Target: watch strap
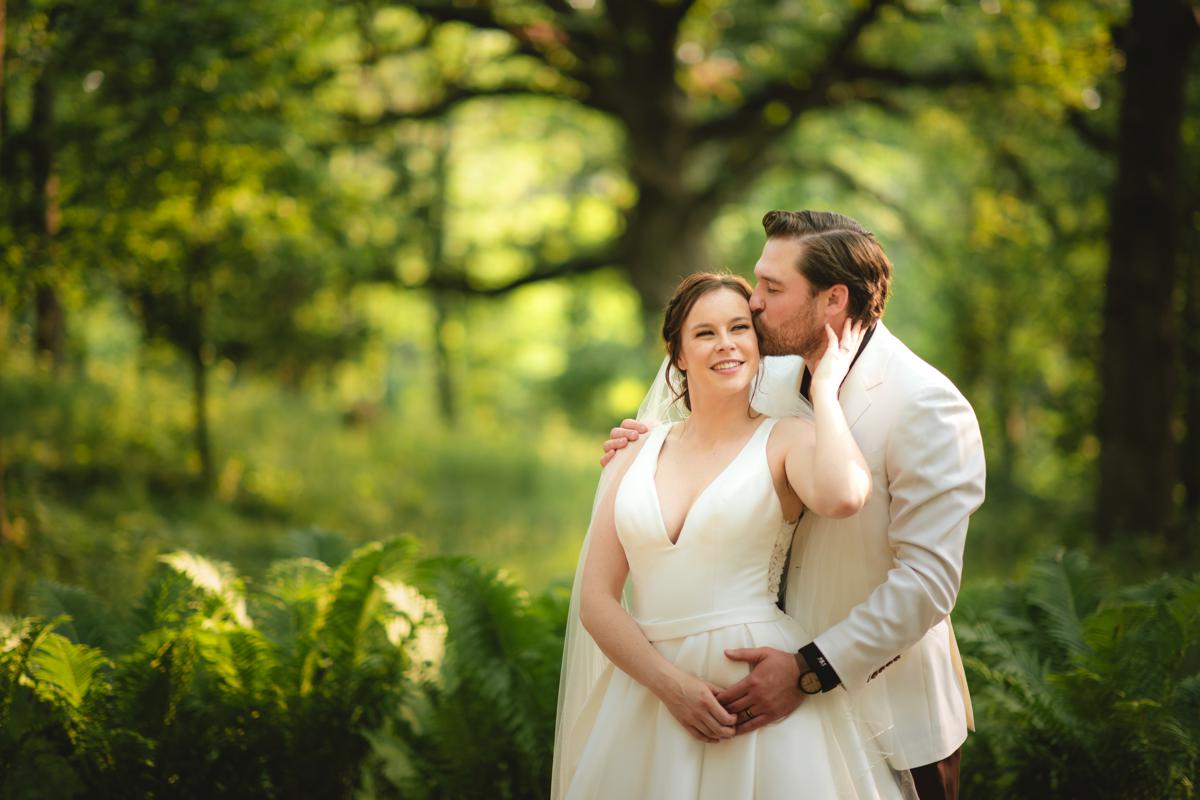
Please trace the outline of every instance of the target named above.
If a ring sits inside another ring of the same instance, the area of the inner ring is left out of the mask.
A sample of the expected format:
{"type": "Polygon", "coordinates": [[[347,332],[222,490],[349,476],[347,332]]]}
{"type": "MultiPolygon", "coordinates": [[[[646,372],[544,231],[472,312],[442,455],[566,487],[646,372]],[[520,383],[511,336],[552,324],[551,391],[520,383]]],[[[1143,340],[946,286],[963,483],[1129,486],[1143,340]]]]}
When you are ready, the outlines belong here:
{"type": "Polygon", "coordinates": [[[820,681],[823,692],[828,692],[841,684],[841,680],[815,643],[811,642],[798,650],[798,654],[804,658],[810,669],[816,673],[820,681]]]}

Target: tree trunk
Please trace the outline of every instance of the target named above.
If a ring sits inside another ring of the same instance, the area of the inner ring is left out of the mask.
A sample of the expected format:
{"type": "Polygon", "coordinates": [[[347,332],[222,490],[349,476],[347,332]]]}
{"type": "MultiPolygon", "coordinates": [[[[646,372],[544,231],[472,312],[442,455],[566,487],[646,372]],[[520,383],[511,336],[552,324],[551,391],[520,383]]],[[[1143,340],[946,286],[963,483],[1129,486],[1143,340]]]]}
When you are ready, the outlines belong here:
{"type": "Polygon", "coordinates": [[[207,372],[204,360],[202,343],[191,348],[188,355],[192,373],[193,392],[194,446],[199,460],[201,485],[205,492],[210,491],[214,484],[212,459],[210,445],[207,409],[207,372]]]}
{"type": "MultiPolygon", "coordinates": [[[[214,472],[211,452],[207,403],[208,392],[207,369],[205,361],[206,321],[209,299],[207,282],[208,260],[211,256],[208,246],[192,244],[184,263],[184,290],[182,308],[187,318],[180,321],[183,331],[182,342],[192,374],[193,416],[193,443],[199,463],[201,487],[205,493],[210,493],[214,485],[214,472]]],[[[202,181],[200,194],[202,201],[197,207],[206,209],[207,183],[202,181]]]]}
{"type": "Polygon", "coordinates": [[[674,78],[675,53],[670,43],[657,42],[648,52],[633,52],[629,57],[643,78],[632,82],[624,92],[621,103],[630,153],[629,172],[638,189],[638,199],[625,220],[627,225],[620,239],[618,251],[647,321],[661,322],[661,311],[681,278],[692,272],[714,269],[706,233],[720,207],[719,201],[702,201],[703,194],[715,181],[700,186],[695,170],[697,154],[688,121],[680,114],[686,102],[674,78]]]}
{"type": "MultiPolygon", "coordinates": [[[[448,268],[445,257],[447,186],[448,163],[452,141],[450,122],[442,121],[431,127],[431,147],[434,157],[432,172],[433,190],[428,204],[422,209],[426,222],[426,257],[430,274],[444,273],[448,268]]],[[[450,426],[458,419],[458,401],[449,346],[447,342],[447,329],[452,317],[452,299],[446,292],[434,291],[432,297],[435,314],[433,326],[434,362],[439,411],[442,420],[450,426]]]]}
{"type": "Polygon", "coordinates": [[[628,273],[628,277],[637,292],[647,319],[660,321],[663,308],[681,277],[697,271],[720,269],[713,261],[706,234],[717,210],[698,209],[689,197],[659,192],[643,184],[637,205],[629,217],[629,225],[620,243],[621,260],[628,273]]]}
{"type": "MultiPolygon", "coordinates": [[[[8,98],[5,81],[6,72],[5,47],[7,25],[8,19],[7,15],[8,7],[6,0],[0,0],[0,165],[5,163],[6,138],[8,131],[8,98]]],[[[10,524],[8,524],[8,496],[5,487],[4,437],[0,436],[0,540],[10,539],[11,535],[10,524]]],[[[6,336],[7,331],[0,331],[0,336],[6,336]]],[[[0,175],[6,171],[1,167],[0,175]]]]}
{"type": "Polygon", "coordinates": [[[29,147],[31,171],[31,191],[28,226],[34,235],[36,258],[34,269],[36,318],[33,343],[36,356],[48,359],[55,369],[62,365],[65,349],[65,312],[53,282],[53,239],[58,227],[58,209],[57,182],[54,177],[54,86],[51,66],[47,64],[33,86],[33,105],[29,134],[29,147]]]}
{"type": "Polygon", "coordinates": [[[1180,0],[1134,0],[1122,48],[1126,54],[1118,144],[1118,173],[1110,202],[1108,267],[1101,359],[1102,394],[1097,428],[1101,443],[1098,530],[1101,541],[1111,541],[1118,533],[1163,532],[1171,521],[1177,474],[1172,426],[1175,408],[1177,332],[1174,297],[1179,256],[1181,183],[1179,172],[1184,95],[1189,52],[1195,39],[1196,22],[1187,3],[1180,0]]]}
{"type": "MultiPolygon", "coordinates": [[[[17,167],[9,121],[9,105],[7,93],[6,30],[7,25],[6,10],[6,0],[0,0],[0,186],[4,186],[7,196],[0,204],[0,208],[10,215],[16,215],[19,204],[16,199],[17,167]]],[[[15,227],[19,227],[20,220],[12,216],[8,222],[15,227]]]]}
{"type": "Polygon", "coordinates": [[[625,130],[628,144],[630,176],[638,190],[637,201],[626,217],[626,227],[617,246],[620,262],[639,298],[650,331],[661,323],[661,311],[682,276],[698,271],[714,269],[706,233],[721,203],[702,199],[717,181],[705,181],[696,170],[698,152],[691,121],[685,116],[686,98],[675,77],[676,61],[675,48],[678,20],[655,4],[633,4],[628,14],[640,16],[643,30],[657,32],[641,45],[629,40],[620,58],[625,67],[614,110],[625,130]]]}
{"type": "Polygon", "coordinates": [[[12,530],[7,507],[6,480],[6,463],[4,457],[4,445],[3,436],[0,436],[0,540],[13,540],[12,530]]]}
{"type": "Polygon", "coordinates": [[[7,130],[6,72],[6,25],[7,21],[6,14],[7,7],[6,0],[0,0],[0,161],[3,157],[3,151],[6,140],[7,130]]]}
{"type": "Polygon", "coordinates": [[[1184,490],[1186,519],[1190,524],[1200,525],[1200,249],[1200,232],[1195,228],[1200,222],[1200,205],[1191,211],[1191,231],[1187,241],[1184,264],[1185,297],[1181,363],[1184,379],[1184,409],[1185,435],[1181,451],[1180,468],[1184,490]]]}
{"type": "MultiPolygon", "coordinates": [[[[48,359],[54,369],[62,365],[65,341],[65,313],[54,287],[43,277],[39,277],[35,290],[35,305],[36,319],[34,333],[34,344],[35,352],[39,357],[48,359]]],[[[48,248],[44,248],[42,252],[48,252],[48,248]]]]}
{"type": "Polygon", "coordinates": [[[448,425],[452,425],[458,420],[458,402],[449,347],[446,341],[446,330],[451,317],[451,298],[442,292],[434,292],[432,298],[435,312],[434,327],[434,363],[436,374],[436,383],[440,417],[448,425]]]}

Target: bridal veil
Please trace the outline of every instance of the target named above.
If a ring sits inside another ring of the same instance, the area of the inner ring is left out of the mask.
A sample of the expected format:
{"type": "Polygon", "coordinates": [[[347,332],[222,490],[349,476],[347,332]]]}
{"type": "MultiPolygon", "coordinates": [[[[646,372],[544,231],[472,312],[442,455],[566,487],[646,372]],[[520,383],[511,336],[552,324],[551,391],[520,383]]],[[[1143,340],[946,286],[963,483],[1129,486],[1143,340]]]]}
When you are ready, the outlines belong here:
{"type": "MultiPolygon", "coordinates": [[[[555,733],[551,796],[555,800],[564,796],[591,729],[613,666],[580,622],[580,593],[583,572],[599,504],[609,491],[615,471],[606,468],[601,474],[595,495],[587,533],[583,541],[572,588],[565,634],[555,733]]],[[[650,426],[685,418],[688,413],[680,397],[679,373],[675,371],[667,378],[667,359],[664,359],[654,382],[640,407],[636,419],[650,426]]]]}

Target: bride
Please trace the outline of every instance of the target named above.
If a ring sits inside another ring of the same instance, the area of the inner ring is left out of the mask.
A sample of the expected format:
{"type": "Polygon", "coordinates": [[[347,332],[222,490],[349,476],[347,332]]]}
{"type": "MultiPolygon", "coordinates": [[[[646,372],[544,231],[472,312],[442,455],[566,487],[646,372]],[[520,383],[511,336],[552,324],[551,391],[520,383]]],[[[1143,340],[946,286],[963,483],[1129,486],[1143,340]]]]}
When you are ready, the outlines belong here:
{"type": "Polygon", "coordinates": [[[732,715],[715,696],[748,673],[748,665],[725,658],[725,650],[762,646],[794,651],[813,637],[777,607],[779,583],[795,520],[805,508],[821,516],[842,517],[857,513],[870,493],[870,474],[837,402],[837,392],[863,334],[848,323],[840,342],[828,325],[829,347],[812,380],[814,421],[764,418],[750,407],[760,363],[759,346],[749,305],[750,286],[737,275],[701,273],[684,278],[668,304],[663,326],[668,409],[681,405],[691,413],[650,414],[651,418],[683,417],[660,425],[621,452],[603,474],[576,578],[565,645],[554,755],[552,798],[893,798],[907,794],[875,743],[886,724],[845,692],[814,694],[781,722],[735,737],[735,725],[753,717],[753,707],[732,715]],[[629,577],[628,611],[621,595],[629,577]]]}

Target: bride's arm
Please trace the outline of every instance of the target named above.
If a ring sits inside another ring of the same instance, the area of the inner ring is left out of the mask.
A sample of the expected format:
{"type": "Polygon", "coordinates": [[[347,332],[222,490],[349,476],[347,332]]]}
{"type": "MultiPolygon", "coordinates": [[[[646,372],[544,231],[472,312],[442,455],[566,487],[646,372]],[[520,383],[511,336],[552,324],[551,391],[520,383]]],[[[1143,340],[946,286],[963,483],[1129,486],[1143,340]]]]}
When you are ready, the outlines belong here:
{"type": "Polygon", "coordinates": [[[856,514],[865,503],[871,490],[870,472],[863,456],[851,434],[835,396],[826,400],[820,399],[815,386],[812,395],[816,420],[815,425],[801,419],[791,418],[779,421],[787,450],[785,469],[788,483],[806,508],[823,517],[842,518],[856,514]]]}
{"type": "Polygon", "coordinates": [[[582,579],[580,614],[581,622],[603,652],[616,666],[648,689],[663,702],[680,723],[696,738],[711,742],[734,736],[735,717],[720,706],[715,697],[720,688],[681,671],[660,654],[646,638],[640,627],[621,605],[620,598],[629,569],[623,548],[617,536],[613,516],[614,499],[623,473],[640,447],[640,441],[621,454],[615,463],[620,470],[597,511],[582,579]]]}
{"type": "Polygon", "coordinates": [[[811,424],[798,419],[783,420],[785,440],[788,444],[785,465],[787,480],[804,505],[818,515],[833,518],[843,518],[857,513],[866,502],[872,486],[870,470],[852,434],[836,395],[861,338],[861,331],[856,328],[852,335],[848,328],[841,348],[831,331],[829,346],[814,376],[810,390],[815,422],[811,424]]]}

